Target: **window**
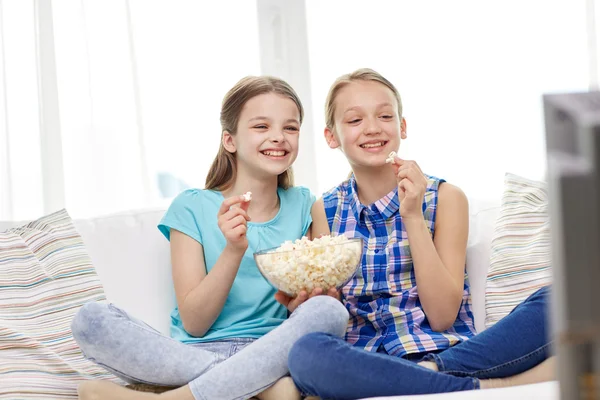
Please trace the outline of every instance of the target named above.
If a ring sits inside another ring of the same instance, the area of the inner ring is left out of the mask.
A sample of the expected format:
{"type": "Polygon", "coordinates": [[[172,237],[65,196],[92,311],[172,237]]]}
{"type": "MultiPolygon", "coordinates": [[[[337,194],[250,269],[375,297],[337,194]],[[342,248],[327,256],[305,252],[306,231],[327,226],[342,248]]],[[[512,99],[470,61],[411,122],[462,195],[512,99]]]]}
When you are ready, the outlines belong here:
{"type": "Polygon", "coordinates": [[[43,210],[41,176],[40,131],[36,59],[35,24],[33,2],[10,1],[0,3],[0,170],[0,214],[0,218],[10,214],[16,221],[40,214],[43,210]]]}
{"type": "MultiPolygon", "coordinates": [[[[316,132],[320,136],[324,125],[323,107],[328,88],[338,76],[362,67],[373,68],[392,81],[401,93],[409,138],[401,144],[400,156],[417,161],[425,173],[444,178],[461,187],[470,196],[484,196],[501,192],[504,172],[511,172],[541,180],[545,173],[545,151],[541,95],[548,92],[587,90],[588,80],[585,4],[584,0],[551,2],[540,1],[482,1],[470,0],[449,2],[441,0],[429,2],[378,0],[367,3],[358,0],[326,2],[307,0],[308,37],[316,132]]],[[[317,140],[317,159],[320,164],[319,191],[323,192],[343,180],[350,170],[342,154],[327,147],[324,140],[317,140]]]]}
{"type": "Polygon", "coordinates": [[[165,204],[159,199],[172,197],[187,186],[203,186],[204,178],[220,142],[219,112],[221,99],[229,88],[244,75],[260,74],[256,6],[253,2],[241,1],[211,3],[210,7],[192,0],[174,2],[133,0],[129,2],[55,2],[54,12],[60,105],[65,166],[65,183],[67,206],[74,215],[82,216],[106,213],[132,208],[165,204]]]}
{"type": "Polygon", "coordinates": [[[588,75],[595,57],[588,46],[585,0],[541,1],[435,1],[426,3],[404,0],[336,0],[324,1],[234,0],[206,3],[190,0],[146,0],[102,1],[84,0],[76,2],[53,1],[47,15],[38,15],[40,2],[0,1],[0,219],[30,219],[51,211],[45,188],[59,188],[54,191],[74,218],[155,206],[165,207],[176,194],[186,187],[201,187],[219,144],[221,132],[219,121],[220,103],[226,91],[245,75],[272,74],[287,80],[297,90],[306,107],[301,153],[296,163],[297,184],[307,185],[318,196],[344,179],[351,169],[342,153],[328,148],[323,138],[325,94],[336,77],[361,67],[370,67],[382,73],[400,89],[410,137],[401,144],[400,156],[418,161],[425,173],[444,178],[462,188],[471,197],[490,197],[501,193],[503,173],[512,172],[539,180],[546,174],[542,98],[543,93],[585,90],[596,77],[588,75]],[[61,156],[52,154],[40,139],[45,99],[39,89],[49,66],[40,61],[40,49],[55,55],[58,106],[61,156]],[[41,160],[61,157],[62,173],[49,172],[41,160]],[[40,40],[40,23],[52,23],[54,39],[40,40]]]}

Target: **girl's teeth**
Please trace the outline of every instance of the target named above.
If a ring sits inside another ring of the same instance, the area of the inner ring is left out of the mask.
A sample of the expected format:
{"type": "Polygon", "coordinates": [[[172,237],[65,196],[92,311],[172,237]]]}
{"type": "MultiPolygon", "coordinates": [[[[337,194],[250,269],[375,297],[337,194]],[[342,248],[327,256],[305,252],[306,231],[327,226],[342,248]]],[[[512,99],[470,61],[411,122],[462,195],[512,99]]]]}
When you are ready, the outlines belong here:
{"type": "Polygon", "coordinates": [[[366,144],[362,145],[362,147],[367,148],[378,147],[383,146],[383,142],[378,142],[380,143],[366,144]]]}
{"type": "Polygon", "coordinates": [[[285,152],[283,151],[276,151],[270,152],[272,151],[267,151],[262,153],[269,156],[284,156],[285,154],[285,152]]]}

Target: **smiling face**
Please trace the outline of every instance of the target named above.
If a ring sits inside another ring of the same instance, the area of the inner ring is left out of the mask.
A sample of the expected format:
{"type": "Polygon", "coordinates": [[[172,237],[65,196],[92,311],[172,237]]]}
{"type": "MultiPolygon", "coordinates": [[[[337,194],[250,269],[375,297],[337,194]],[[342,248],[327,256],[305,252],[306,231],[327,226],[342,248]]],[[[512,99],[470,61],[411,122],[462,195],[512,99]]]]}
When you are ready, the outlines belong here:
{"type": "Polygon", "coordinates": [[[341,148],[353,168],[361,168],[380,167],[385,165],[385,160],[391,151],[398,151],[401,139],[406,139],[406,124],[404,120],[399,114],[398,102],[393,92],[387,87],[379,82],[356,80],[347,84],[338,91],[335,99],[334,128],[325,128],[325,136],[331,148],[341,148]]]}
{"type": "Polygon", "coordinates": [[[245,103],[240,114],[235,135],[225,131],[223,135],[223,145],[227,151],[236,154],[238,172],[243,169],[252,176],[268,178],[279,175],[288,169],[297,158],[300,124],[300,112],[295,102],[289,98],[275,93],[267,93],[253,97],[245,103]]]}

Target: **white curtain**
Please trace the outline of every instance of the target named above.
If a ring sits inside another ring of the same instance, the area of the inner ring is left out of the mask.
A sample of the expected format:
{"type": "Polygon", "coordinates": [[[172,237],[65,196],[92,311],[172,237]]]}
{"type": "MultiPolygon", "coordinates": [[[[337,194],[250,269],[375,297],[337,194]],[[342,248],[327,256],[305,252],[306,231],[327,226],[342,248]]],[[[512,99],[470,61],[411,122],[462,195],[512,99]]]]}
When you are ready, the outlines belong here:
{"type": "MultiPolygon", "coordinates": [[[[62,186],[66,208],[73,217],[87,217],[136,208],[162,206],[181,189],[188,186],[202,186],[209,166],[216,152],[220,137],[219,110],[222,96],[241,76],[260,73],[256,3],[243,0],[207,3],[190,0],[167,1],[161,0],[56,0],[51,2],[59,111],[63,177],[50,176],[43,182],[40,141],[40,98],[37,81],[44,67],[37,52],[44,42],[39,40],[35,6],[44,1],[2,0],[1,7],[0,93],[1,119],[0,134],[0,219],[29,219],[51,211],[44,206],[43,185],[62,186]]],[[[41,15],[42,24],[49,15],[41,15]]]]}
{"type": "Polygon", "coordinates": [[[240,77],[278,67],[280,71],[297,71],[287,78],[302,93],[306,93],[308,124],[302,135],[315,138],[315,156],[297,161],[296,170],[315,168],[318,182],[304,182],[318,195],[346,177],[349,168],[342,154],[328,149],[322,137],[324,98],[331,82],[341,74],[363,66],[377,69],[397,85],[403,97],[409,133],[400,155],[417,160],[426,172],[444,178],[462,187],[470,197],[491,197],[501,193],[503,173],[508,171],[532,178],[545,177],[545,151],[541,95],[549,92],[587,90],[596,48],[589,45],[585,0],[430,1],[392,0],[311,0],[265,1],[235,0],[204,2],[193,0],[0,0],[0,219],[31,219],[53,210],[47,194],[58,196],[73,217],[87,217],[130,209],[165,205],[179,190],[189,186],[201,187],[220,138],[219,113],[221,97],[240,77]],[[41,138],[45,101],[53,96],[58,99],[58,136],[62,155],[56,155],[41,138]],[[49,50],[55,57],[56,93],[40,92],[40,79],[51,76],[49,50]],[[306,31],[289,27],[303,17],[296,12],[304,1],[306,8],[306,31]],[[52,22],[54,37],[40,36],[40,24],[52,22]],[[39,15],[40,4],[52,5],[48,14],[39,15]],[[293,57],[301,52],[308,42],[308,57],[293,57]]]}
{"type": "Polygon", "coordinates": [[[42,210],[41,163],[39,133],[37,75],[36,64],[34,7],[32,2],[10,1],[0,2],[0,106],[0,202],[0,218],[23,218],[30,214],[39,214],[42,210]]]}
{"type": "MultiPolygon", "coordinates": [[[[400,156],[418,161],[425,173],[445,178],[461,187],[469,196],[487,198],[501,194],[504,172],[512,172],[534,179],[544,179],[546,165],[543,120],[542,95],[549,92],[587,90],[589,81],[585,0],[526,0],[486,1],[470,0],[448,1],[373,0],[366,5],[360,0],[307,1],[311,79],[313,83],[315,126],[323,127],[324,101],[328,88],[337,76],[362,67],[373,67],[393,82],[402,94],[409,138],[401,145],[400,156]]],[[[343,179],[349,173],[343,155],[328,148],[323,139],[317,139],[317,160],[331,160],[320,176],[319,190],[323,192],[343,179]]]]}

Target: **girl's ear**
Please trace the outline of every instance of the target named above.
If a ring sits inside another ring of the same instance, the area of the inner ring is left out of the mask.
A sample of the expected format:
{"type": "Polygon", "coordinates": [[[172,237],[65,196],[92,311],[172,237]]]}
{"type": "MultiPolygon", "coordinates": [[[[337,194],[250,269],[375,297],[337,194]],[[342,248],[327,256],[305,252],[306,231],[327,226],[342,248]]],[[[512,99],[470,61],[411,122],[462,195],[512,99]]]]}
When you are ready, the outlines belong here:
{"type": "Polygon", "coordinates": [[[236,151],[236,145],[234,139],[234,137],[227,131],[223,131],[222,136],[222,142],[223,146],[227,151],[231,153],[235,153],[236,151]]]}
{"type": "Polygon", "coordinates": [[[407,137],[407,126],[405,118],[403,117],[401,121],[400,129],[401,131],[401,139],[406,139],[407,137]]]}
{"type": "Polygon", "coordinates": [[[327,127],[326,127],[324,131],[324,136],[330,148],[335,149],[339,147],[340,147],[339,141],[337,139],[335,134],[332,130],[327,127]]]}

